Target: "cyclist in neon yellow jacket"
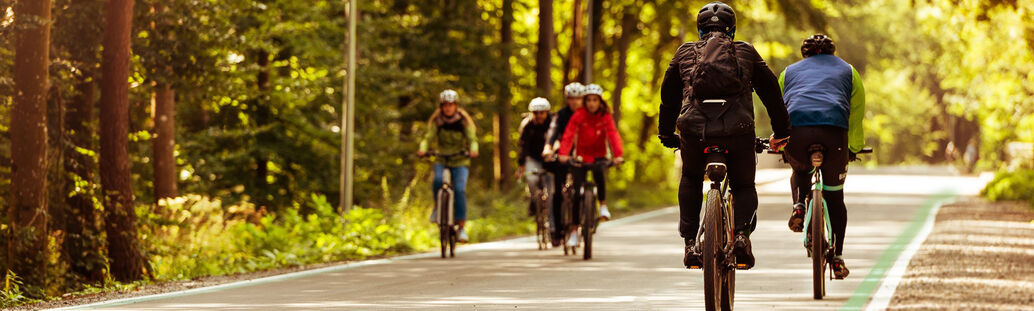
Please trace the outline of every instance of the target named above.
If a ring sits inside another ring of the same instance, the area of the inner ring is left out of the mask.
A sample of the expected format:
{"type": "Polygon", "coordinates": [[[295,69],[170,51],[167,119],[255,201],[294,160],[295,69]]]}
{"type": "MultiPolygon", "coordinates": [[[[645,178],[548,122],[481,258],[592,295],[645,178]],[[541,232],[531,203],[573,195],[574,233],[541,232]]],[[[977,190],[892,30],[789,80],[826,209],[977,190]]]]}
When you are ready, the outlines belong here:
{"type": "Polygon", "coordinates": [[[793,169],[791,182],[794,204],[788,225],[793,232],[802,232],[805,210],[804,202],[809,190],[812,167],[809,148],[812,144],[822,144],[826,150],[821,169],[824,180],[823,197],[827,204],[831,227],[834,238],[834,258],[830,261],[835,278],[844,279],[849,273],[842,258],[844,235],[846,230],[847,212],[844,202],[843,185],[846,178],[848,162],[865,146],[862,122],[865,114],[865,93],[861,78],[853,66],[834,55],[835,43],[825,35],[815,35],[804,40],[801,50],[804,59],[787,67],[778,79],[792,124],[791,139],[786,147],[784,157],[793,169]]]}

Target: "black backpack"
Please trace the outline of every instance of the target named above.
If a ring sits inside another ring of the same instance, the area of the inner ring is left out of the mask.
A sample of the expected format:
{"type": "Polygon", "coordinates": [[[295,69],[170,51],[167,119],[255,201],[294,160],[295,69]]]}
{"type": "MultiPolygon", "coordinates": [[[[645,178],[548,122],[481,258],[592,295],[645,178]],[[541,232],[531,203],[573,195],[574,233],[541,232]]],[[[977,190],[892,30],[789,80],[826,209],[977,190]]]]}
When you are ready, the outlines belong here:
{"type": "Polygon", "coordinates": [[[679,64],[684,90],[684,98],[680,120],[680,131],[703,137],[710,135],[719,136],[728,136],[741,134],[753,131],[753,107],[748,79],[744,74],[736,54],[735,42],[726,33],[713,32],[705,35],[701,41],[686,43],[677,51],[676,60],[679,64]]]}

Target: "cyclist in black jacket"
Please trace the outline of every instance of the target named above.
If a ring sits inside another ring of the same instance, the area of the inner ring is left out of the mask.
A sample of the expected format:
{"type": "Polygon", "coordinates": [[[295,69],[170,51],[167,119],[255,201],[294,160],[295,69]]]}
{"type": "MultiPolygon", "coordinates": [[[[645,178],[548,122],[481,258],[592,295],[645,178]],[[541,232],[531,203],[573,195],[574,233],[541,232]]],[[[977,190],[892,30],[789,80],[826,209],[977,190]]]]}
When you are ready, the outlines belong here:
{"type": "Polygon", "coordinates": [[[680,216],[679,230],[686,243],[684,262],[687,266],[700,266],[699,252],[692,248],[698,229],[702,198],[701,186],[704,180],[705,162],[704,149],[709,146],[721,146],[727,150],[728,177],[735,208],[734,227],[736,231],[735,242],[737,262],[752,267],[754,262],[749,238],[758,203],[757,194],[754,182],[756,165],[752,91],[756,92],[768,111],[774,133],[770,143],[777,149],[789,138],[790,122],[781,94],[777,78],[754,48],[746,42],[736,41],[732,42],[740,85],[746,86],[735,90],[726,97],[728,107],[718,120],[706,119],[701,115],[703,109],[696,103],[709,98],[696,98],[692,95],[715,90],[694,90],[693,85],[700,82],[690,80],[694,70],[699,69],[696,49],[710,39],[719,36],[727,36],[730,40],[735,34],[735,14],[731,7],[721,2],[714,2],[703,6],[697,17],[697,26],[702,41],[687,43],[679,48],[667,69],[661,88],[661,101],[658,125],[660,139],[665,146],[681,149],[682,173],[679,194],[680,216]],[[681,136],[675,134],[676,127],[681,136]]]}
{"type": "MultiPolygon", "coordinates": [[[[575,111],[582,107],[585,87],[576,81],[565,86],[564,91],[566,105],[555,114],[553,118],[546,136],[546,144],[541,152],[546,161],[554,161],[554,157],[560,146],[560,139],[562,138],[568,122],[575,111]]],[[[551,172],[555,175],[554,190],[554,194],[561,193],[565,178],[568,172],[569,168],[566,164],[553,162],[553,165],[548,165],[552,168],[551,172]]],[[[551,239],[554,247],[559,246],[564,237],[564,230],[558,230],[562,225],[555,222],[561,218],[561,208],[555,208],[552,210],[551,225],[552,234],[551,239]]],[[[558,207],[562,205],[563,197],[559,195],[554,195],[553,206],[558,207]]]]}
{"type": "MultiPolygon", "coordinates": [[[[516,173],[524,175],[529,189],[529,193],[535,193],[534,189],[539,183],[540,175],[533,174],[541,170],[548,170],[542,152],[546,144],[546,136],[553,116],[550,110],[551,106],[548,100],[541,97],[536,97],[528,105],[529,115],[520,123],[519,131],[520,135],[518,141],[518,160],[519,168],[516,173]]],[[[529,202],[528,216],[535,216],[533,203],[529,202]]],[[[550,184],[552,179],[546,178],[546,185],[550,184]]],[[[549,176],[540,176],[544,178],[549,176]]]]}

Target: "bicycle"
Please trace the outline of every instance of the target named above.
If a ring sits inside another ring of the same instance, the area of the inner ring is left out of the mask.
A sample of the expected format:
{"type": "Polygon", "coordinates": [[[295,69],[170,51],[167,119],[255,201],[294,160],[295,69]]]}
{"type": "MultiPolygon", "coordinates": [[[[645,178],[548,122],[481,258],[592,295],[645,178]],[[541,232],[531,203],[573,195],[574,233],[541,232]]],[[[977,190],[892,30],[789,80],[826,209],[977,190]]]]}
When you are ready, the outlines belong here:
{"type": "MultiPolygon", "coordinates": [[[[457,233],[458,229],[455,222],[454,199],[454,192],[452,186],[451,170],[446,167],[443,171],[442,182],[442,186],[436,195],[436,202],[432,214],[439,228],[439,232],[441,251],[441,258],[451,257],[455,257],[455,249],[457,241],[457,233]]],[[[446,164],[453,158],[469,156],[465,150],[461,152],[450,154],[441,154],[434,152],[428,153],[426,157],[437,157],[443,159],[446,164]]]]}
{"type": "MultiPolygon", "coordinates": [[[[805,200],[806,212],[804,219],[804,226],[808,232],[805,238],[804,243],[808,257],[812,258],[813,278],[813,298],[819,300],[826,296],[824,276],[828,270],[830,280],[834,280],[833,271],[829,268],[832,263],[834,251],[834,241],[835,237],[832,231],[828,214],[827,205],[822,196],[822,192],[825,188],[821,171],[821,167],[824,159],[825,147],[820,144],[811,144],[808,150],[812,167],[811,190],[807,195],[805,200]],[[822,243],[813,243],[812,237],[818,237],[814,240],[822,241],[822,243]]],[[[872,153],[872,148],[863,148],[858,154],[872,153]]],[[[768,153],[775,154],[782,154],[782,151],[769,150],[768,153]]],[[[767,146],[767,140],[761,141],[767,146]]]]}
{"type": "MultiPolygon", "coordinates": [[[[734,204],[727,180],[727,158],[728,150],[719,146],[713,145],[705,148],[706,165],[705,174],[711,182],[710,188],[706,195],[703,221],[697,232],[694,248],[699,251],[702,258],[702,267],[689,267],[693,268],[702,268],[704,272],[705,294],[705,310],[733,310],[735,294],[735,271],[749,268],[744,264],[737,263],[734,251],[735,247],[734,204]]],[[[756,150],[762,139],[755,139],[756,150]]]]}
{"type": "MultiPolygon", "coordinates": [[[[563,221],[559,222],[567,228],[573,225],[573,202],[578,202],[581,207],[581,237],[584,247],[582,254],[585,261],[592,258],[593,235],[596,231],[599,222],[597,216],[597,189],[595,183],[586,181],[578,190],[574,188],[573,172],[568,172],[565,185],[562,191],[563,198],[562,211],[563,221]]],[[[584,167],[589,169],[598,168],[605,168],[615,166],[609,159],[601,158],[592,163],[584,163],[580,156],[567,162],[573,167],[584,167]]],[[[564,242],[564,252],[565,256],[569,254],[577,255],[577,247],[569,247],[564,242]]],[[[566,230],[564,241],[569,239],[574,230],[566,230]]]]}
{"type": "Polygon", "coordinates": [[[552,201],[552,195],[549,190],[553,187],[547,178],[551,178],[547,170],[537,170],[530,173],[538,176],[538,180],[537,185],[531,185],[530,198],[534,208],[536,227],[536,234],[539,250],[547,250],[550,246],[550,230],[549,215],[550,205],[552,201]]]}

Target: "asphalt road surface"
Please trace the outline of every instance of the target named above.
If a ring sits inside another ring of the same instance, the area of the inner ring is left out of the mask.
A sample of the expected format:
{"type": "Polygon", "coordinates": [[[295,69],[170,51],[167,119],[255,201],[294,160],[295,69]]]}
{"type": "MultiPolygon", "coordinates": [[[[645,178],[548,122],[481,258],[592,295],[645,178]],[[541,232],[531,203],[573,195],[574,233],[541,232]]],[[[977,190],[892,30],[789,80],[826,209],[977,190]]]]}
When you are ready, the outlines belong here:
{"type": "MultiPolygon", "coordinates": [[[[492,309],[530,309],[703,310],[703,278],[701,270],[686,270],[681,263],[683,250],[681,238],[677,234],[677,209],[670,208],[609,223],[598,230],[593,260],[585,261],[579,256],[563,256],[561,248],[539,252],[533,239],[527,238],[476,245],[463,245],[454,259],[441,259],[434,253],[317,273],[291,276],[186,293],[176,293],[87,307],[110,309],[183,310],[324,309],[492,309]]],[[[827,297],[821,301],[812,299],[810,261],[801,242],[801,234],[788,231],[786,221],[789,211],[788,172],[784,170],[759,174],[759,224],[752,238],[757,264],[751,271],[737,271],[735,307],[740,310],[856,310],[864,308],[886,274],[886,265],[897,259],[902,241],[909,242],[914,231],[909,228],[924,220],[936,199],[975,194],[982,184],[977,178],[951,176],[945,173],[886,171],[852,172],[846,185],[849,220],[844,256],[851,273],[847,280],[827,282],[827,297]],[[766,182],[760,180],[762,175],[777,177],[766,182]]]]}

